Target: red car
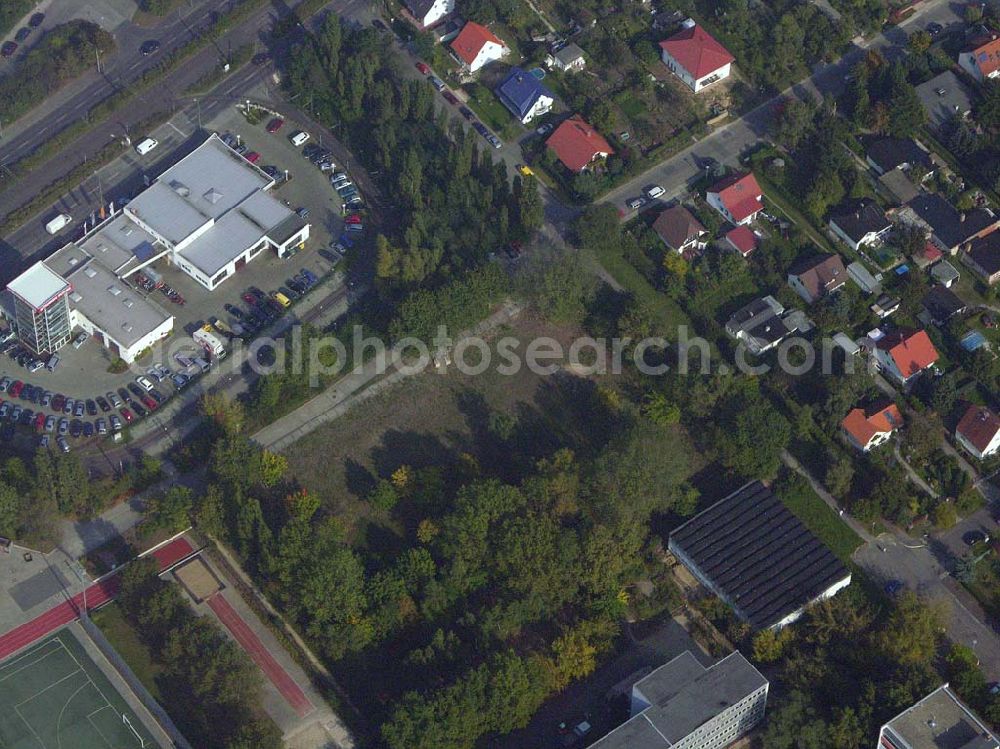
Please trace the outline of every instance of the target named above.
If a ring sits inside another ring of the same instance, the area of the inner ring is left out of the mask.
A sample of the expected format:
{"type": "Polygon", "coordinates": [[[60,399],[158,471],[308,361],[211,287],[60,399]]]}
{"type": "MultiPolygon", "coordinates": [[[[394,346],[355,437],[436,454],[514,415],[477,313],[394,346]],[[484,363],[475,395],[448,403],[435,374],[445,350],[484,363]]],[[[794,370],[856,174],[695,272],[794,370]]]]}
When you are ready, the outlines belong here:
{"type": "Polygon", "coordinates": [[[284,120],[281,118],[273,118],[268,124],[266,128],[267,132],[272,134],[277,132],[281,129],[284,124],[284,120]]]}
{"type": "Polygon", "coordinates": [[[45,426],[46,418],[45,414],[41,411],[35,416],[34,423],[34,429],[39,432],[43,431],[45,426]]]}
{"type": "Polygon", "coordinates": [[[252,164],[256,164],[260,160],[261,156],[258,152],[252,151],[245,155],[246,160],[252,164]]]}
{"type": "Polygon", "coordinates": [[[24,383],[20,380],[16,380],[9,387],[8,391],[11,396],[15,398],[19,396],[24,387],[24,383]]]}
{"type": "Polygon", "coordinates": [[[248,305],[253,306],[257,304],[258,300],[257,296],[249,292],[246,292],[241,295],[242,300],[248,305]]]}
{"type": "Polygon", "coordinates": [[[143,404],[149,411],[153,411],[157,409],[157,404],[155,400],[151,397],[147,395],[143,395],[140,400],[143,404]]]}
{"type": "Polygon", "coordinates": [[[345,223],[350,224],[359,224],[363,222],[362,217],[358,214],[350,214],[345,219],[345,223]]]}
{"type": "Polygon", "coordinates": [[[449,91],[444,91],[442,94],[443,98],[451,104],[455,106],[459,106],[459,101],[453,93],[449,91]]]}
{"type": "Polygon", "coordinates": [[[134,419],[132,412],[127,408],[123,407],[119,410],[126,423],[131,423],[134,419]]]}
{"type": "Polygon", "coordinates": [[[428,65],[423,62],[417,62],[416,67],[421,74],[427,75],[431,73],[431,70],[428,65]]]}

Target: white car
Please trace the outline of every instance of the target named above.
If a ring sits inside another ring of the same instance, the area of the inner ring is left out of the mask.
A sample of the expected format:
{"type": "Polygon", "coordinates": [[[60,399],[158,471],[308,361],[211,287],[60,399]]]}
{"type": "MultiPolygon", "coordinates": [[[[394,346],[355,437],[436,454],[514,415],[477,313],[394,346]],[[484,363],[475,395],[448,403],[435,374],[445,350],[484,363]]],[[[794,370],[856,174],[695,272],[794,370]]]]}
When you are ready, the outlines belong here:
{"type": "Polygon", "coordinates": [[[143,376],[137,376],[136,381],[146,392],[150,392],[154,387],[150,380],[143,376]]]}
{"type": "Polygon", "coordinates": [[[647,187],[645,192],[649,199],[654,199],[658,198],[663,195],[664,195],[665,191],[663,187],[658,185],[652,185],[647,187]]]}
{"type": "Polygon", "coordinates": [[[298,131],[291,135],[290,140],[293,145],[297,147],[300,147],[306,143],[310,139],[310,135],[304,131],[298,131]]]}

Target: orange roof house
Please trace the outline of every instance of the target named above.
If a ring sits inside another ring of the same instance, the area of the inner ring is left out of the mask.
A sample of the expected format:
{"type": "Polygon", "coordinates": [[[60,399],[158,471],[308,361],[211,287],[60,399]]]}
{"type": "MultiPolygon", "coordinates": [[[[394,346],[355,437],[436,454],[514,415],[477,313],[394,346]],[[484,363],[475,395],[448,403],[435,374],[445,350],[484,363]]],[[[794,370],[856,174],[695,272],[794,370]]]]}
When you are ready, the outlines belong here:
{"type": "Polygon", "coordinates": [[[546,144],[563,164],[573,173],[581,172],[597,159],[607,157],[615,152],[603,136],[577,114],[561,123],[547,140],[546,144]]]}
{"type": "Polygon", "coordinates": [[[736,173],[718,182],[707,191],[706,198],[707,202],[728,220],[737,225],[749,223],[763,209],[762,198],[762,191],[753,174],[748,172],[744,174],[736,173]]]}
{"type": "Polygon", "coordinates": [[[958,62],[961,67],[974,78],[981,83],[988,79],[994,78],[1000,75],[1000,40],[994,34],[991,39],[981,40],[973,46],[959,54],[958,62]]]}
{"type": "Polygon", "coordinates": [[[470,20],[464,26],[458,35],[451,43],[451,48],[455,56],[470,73],[474,73],[491,62],[501,59],[507,52],[507,48],[503,41],[487,28],[470,20]]]}
{"type": "Polygon", "coordinates": [[[687,19],[680,31],[660,43],[662,60],[667,67],[690,88],[696,93],[700,91],[706,86],[728,76],[735,58],[727,49],[692,19],[687,19]]]}
{"type": "Polygon", "coordinates": [[[907,385],[922,372],[936,362],[939,355],[925,330],[900,330],[887,335],[876,341],[874,352],[878,366],[900,385],[907,385]]]}
{"type": "Polygon", "coordinates": [[[903,425],[903,420],[900,412],[895,403],[883,403],[877,406],[866,409],[860,408],[853,408],[841,422],[841,427],[848,441],[859,450],[866,452],[888,440],[894,431],[903,425]]]}

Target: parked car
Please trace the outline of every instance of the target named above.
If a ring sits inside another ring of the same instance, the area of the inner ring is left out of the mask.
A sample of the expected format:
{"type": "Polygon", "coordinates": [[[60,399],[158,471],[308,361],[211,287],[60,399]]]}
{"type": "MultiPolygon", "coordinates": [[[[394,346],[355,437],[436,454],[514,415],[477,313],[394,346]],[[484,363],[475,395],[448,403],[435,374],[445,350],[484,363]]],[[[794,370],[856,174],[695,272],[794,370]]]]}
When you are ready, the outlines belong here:
{"type": "Polygon", "coordinates": [[[55,430],[56,422],[56,418],[53,414],[46,417],[44,427],[45,431],[49,432],[53,432],[55,430]]]}
{"type": "Polygon", "coordinates": [[[101,435],[107,434],[108,428],[106,420],[102,417],[97,419],[95,425],[97,433],[101,435]]]}
{"type": "Polygon", "coordinates": [[[58,422],[58,432],[61,436],[67,433],[69,429],[69,418],[65,417],[60,418],[58,422]]]}
{"type": "Polygon", "coordinates": [[[967,545],[972,546],[978,543],[987,543],[989,540],[989,536],[984,530],[974,529],[967,532],[962,536],[963,540],[967,545]]]}
{"type": "Polygon", "coordinates": [[[120,408],[122,405],[122,401],[117,394],[109,391],[106,395],[108,399],[111,403],[114,408],[120,408]]]}
{"type": "Polygon", "coordinates": [[[644,206],[647,202],[647,198],[643,197],[638,197],[628,200],[626,206],[632,210],[636,210],[644,206]]]}
{"type": "Polygon", "coordinates": [[[89,421],[83,422],[83,437],[88,438],[92,437],[95,432],[95,427],[93,423],[89,421]]]}
{"type": "Polygon", "coordinates": [[[535,131],[537,135],[542,136],[546,135],[553,130],[553,126],[551,123],[545,123],[538,127],[535,131]]]}
{"type": "Polygon", "coordinates": [[[120,431],[123,426],[120,418],[116,414],[111,414],[109,418],[110,423],[111,427],[114,431],[120,431]]]}
{"type": "Polygon", "coordinates": [[[110,404],[108,403],[107,399],[102,396],[98,396],[96,399],[97,404],[101,411],[102,412],[106,413],[111,410],[110,404]]]}
{"type": "Polygon", "coordinates": [[[85,332],[80,332],[73,340],[73,344],[74,348],[78,349],[84,345],[89,338],[89,334],[85,332]]]}
{"type": "Polygon", "coordinates": [[[271,120],[268,124],[266,128],[267,132],[272,134],[278,132],[282,128],[284,124],[284,120],[280,117],[276,117],[271,120]]]}
{"type": "Polygon", "coordinates": [[[43,23],[45,17],[45,13],[34,13],[29,20],[28,25],[33,28],[37,28],[39,26],[43,23]]]}
{"type": "Polygon", "coordinates": [[[123,407],[119,409],[120,415],[124,418],[125,422],[130,424],[135,418],[132,412],[128,408],[123,406],[123,407]]]}
{"type": "Polygon", "coordinates": [[[45,449],[49,447],[50,442],[50,438],[48,434],[44,434],[40,437],[38,445],[39,449],[45,449]]]}
{"type": "Polygon", "coordinates": [[[86,411],[89,416],[95,416],[97,413],[97,407],[96,402],[92,399],[87,399],[85,402],[86,411]]]}
{"type": "Polygon", "coordinates": [[[70,448],[68,442],[64,436],[58,435],[56,438],[57,445],[63,453],[70,453],[70,448]]]}
{"type": "Polygon", "coordinates": [[[459,99],[450,91],[446,90],[442,92],[443,98],[451,104],[455,106],[459,106],[459,99]]]}
{"type": "Polygon", "coordinates": [[[140,387],[147,392],[151,391],[153,389],[153,385],[150,380],[143,376],[137,376],[136,381],[140,387]]]}
{"type": "Polygon", "coordinates": [[[251,151],[245,155],[245,159],[252,164],[256,164],[260,160],[261,156],[257,151],[251,151]]]}
{"type": "Polygon", "coordinates": [[[468,121],[474,121],[474,115],[472,111],[466,106],[462,106],[459,111],[462,116],[468,121]]]}
{"type": "Polygon", "coordinates": [[[416,63],[416,67],[421,74],[428,75],[432,72],[431,71],[430,67],[424,62],[418,61],[416,63]]]}
{"type": "Polygon", "coordinates": [[[430,75],[429,80],[435,89],[440,92],[445,89],[445,85],[443,81],[436,76],[430,75]]]}
{"type": "Polygon", "coordinates": [[[146,40],[140,47],[139,51],[142,56],[149,56],[155,53],[159,50],[161,45],[158,40],[146,40]]]}
{"type": "Polygon", "coordinates": [[[7,41],[0,48],[0,55],[4,58],[9,58],[13,56],[18,48],[19,45],[13,41],[7,41]]]}
{"type": "Polygon", "coordinates": [[[15,36],[15,41],[19,42],[23,42],[30,36],[31,32],[31,28],[27,27],[23,27],[19,29],[15,36]]]}

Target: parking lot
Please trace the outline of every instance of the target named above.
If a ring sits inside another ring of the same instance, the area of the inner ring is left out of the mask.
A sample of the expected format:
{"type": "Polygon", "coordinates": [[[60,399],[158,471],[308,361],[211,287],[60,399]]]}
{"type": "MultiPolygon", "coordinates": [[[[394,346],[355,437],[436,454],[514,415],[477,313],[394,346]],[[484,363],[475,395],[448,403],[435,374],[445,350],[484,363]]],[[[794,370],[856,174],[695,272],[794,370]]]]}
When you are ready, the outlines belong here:
{"type": "MultiPolygon", "coordinates": [[[[127,428],[130,418],[140,418],[174,395],[185,383],[172,381],[173,374],[182,373],[194,378],[201,368],[175,356],[178,352],[190,358],[210,358],[190,334],[212,321],[221,323],[215,333],[224,340],[226,330],[262,328],[287,311],[294,311],[295,300],[331,272],[339,256],[329,249],[345,236],[360,242],[361,232],[346,233],[341,199],[330,184],[330,173],[350,169],[343,164],[325,172],[302,155],[288,137],[297,130],[293,122],[286,122],[275,132],[267,132],[273,117],[263,113],[258,124],[250,124],[241,112],[232,107],[204,125],[206,130],[230,135],[235,142],[260,155],[256,162],[259,167],[273,167],[280,176],[272,194],[294,210],[303,210],[310,225],[310,238],[302,249],[284,260],[267,250],[211,293],[190,277],[168,263],[166,256],[150,266],[160,285],[141,292],[175,316],[174,331],[151,355],[143,356],[124,373],[115,368],[112,353],[91,339],[78,348],[69,344],[58,351],[59,367],[30,372],[10,356],[0,356],[0,376],[29,385],[15,395],[0,391],[0,399],[10,402],[0,419],[3,438],[30,446],[39,444],[68,450],[74,438],[99,437],[98,426],[114,434],[113,415],[127,428]],[[170,368],[160,383],[148,370],[160,364],[170,368]],[[22,427],[16,431],[12,416],[18,407],[22,427]],[[70,403],[52,403],[61,393],[70,403]],[[140,375],[150,381],[144,386],[135,381],[140,375]],[[99,396],[106,400],[107,410],[97,400],[99,396]],[[257,325],[248,324],[247,318],[257,318],[257,325]],[[122,403],[112,403],[112,392],[122,403]],[[258,295],[247,295],[252,288],[258,295]]],[[[358,225],[363,219],[357,215],[349,220],[358,225]]],[[[130,279],[138,286],[138,274],[130,279]]]]}

